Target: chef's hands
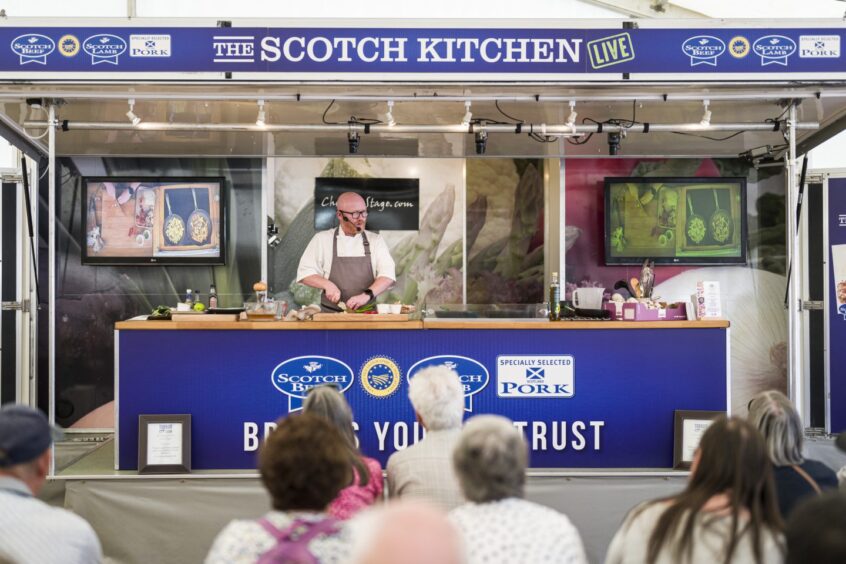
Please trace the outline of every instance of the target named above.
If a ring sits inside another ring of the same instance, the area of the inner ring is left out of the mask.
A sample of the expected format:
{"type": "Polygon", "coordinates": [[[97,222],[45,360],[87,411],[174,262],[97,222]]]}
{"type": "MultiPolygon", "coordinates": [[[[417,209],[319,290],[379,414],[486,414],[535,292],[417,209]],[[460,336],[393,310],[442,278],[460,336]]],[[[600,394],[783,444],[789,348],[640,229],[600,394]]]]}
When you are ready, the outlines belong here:
{"type": "Polygon", "coordinates": [[[332,303],[338,303],[341,297],[341,293],[339,288],[332,282],[327,280],[324,289],[325,295],[327,300],[332,303]]]}
{"type": "Polygon", "coordinates": [[[370,296],[364,293],[360,293],[360,294],[353,296],[346,301],[347,309],[353,311],[367,304],[370,300],[370,296]]]}

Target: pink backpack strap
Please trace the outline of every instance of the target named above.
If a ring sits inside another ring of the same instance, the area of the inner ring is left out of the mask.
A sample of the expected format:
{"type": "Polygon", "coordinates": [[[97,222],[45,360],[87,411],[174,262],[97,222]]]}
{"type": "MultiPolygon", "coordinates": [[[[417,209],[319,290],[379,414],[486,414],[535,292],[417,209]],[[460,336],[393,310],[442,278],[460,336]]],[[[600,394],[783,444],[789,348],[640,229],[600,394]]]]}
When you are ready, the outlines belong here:
{"type": "Polygon", "coordinates": [[[338,531],[338,522],[331,517],[315,521],[309,521],[301,519],[297,519],[289,526],[281,530],[276,527],[266,518],[262,518],[257,521],[276,541],[276,545],[260,557],[258,562],[295,562],[299,563],[312,562],[318,562],[308,549],[308,545],[312,539],[321,534],[330,534],[338,531]]]}

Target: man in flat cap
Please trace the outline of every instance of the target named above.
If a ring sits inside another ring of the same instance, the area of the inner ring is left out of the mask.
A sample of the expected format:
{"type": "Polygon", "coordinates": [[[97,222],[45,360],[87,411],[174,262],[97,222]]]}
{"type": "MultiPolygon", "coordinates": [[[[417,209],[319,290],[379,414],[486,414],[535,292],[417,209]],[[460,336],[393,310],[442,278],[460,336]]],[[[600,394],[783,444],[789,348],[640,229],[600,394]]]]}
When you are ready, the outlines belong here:
{"type": "Polygon", "coordinates": [[[19,564],[40,563],[99,563],[102,559],[101,548],[98,538],[90,525],[80,517],[64,509],[50,506],[36,498],[46,480],[51,462],[51,446],[55,432],[41,412],[23,405],[8,404],[0,408],[0,509],[0,562],[11,561],[19,564]]]}

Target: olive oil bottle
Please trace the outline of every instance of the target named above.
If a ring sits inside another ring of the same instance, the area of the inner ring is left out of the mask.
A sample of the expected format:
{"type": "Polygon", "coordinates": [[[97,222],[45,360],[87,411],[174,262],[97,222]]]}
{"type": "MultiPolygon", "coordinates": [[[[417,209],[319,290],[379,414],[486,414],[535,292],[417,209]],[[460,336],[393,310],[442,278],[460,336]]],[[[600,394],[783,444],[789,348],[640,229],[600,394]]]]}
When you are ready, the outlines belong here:
{"type": "Polygon", "coordinates": [[[551,283],[549,287],[549,321],[560,321],[560,287],[557,272],[552,272],[551,283]]]}

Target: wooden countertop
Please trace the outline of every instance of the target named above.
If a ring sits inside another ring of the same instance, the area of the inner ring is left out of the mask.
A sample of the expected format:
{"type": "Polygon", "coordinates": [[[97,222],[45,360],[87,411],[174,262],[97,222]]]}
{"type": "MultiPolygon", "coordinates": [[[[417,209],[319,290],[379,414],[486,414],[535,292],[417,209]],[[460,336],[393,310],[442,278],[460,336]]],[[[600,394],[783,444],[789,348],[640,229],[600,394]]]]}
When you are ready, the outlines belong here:
{"type": "Polygon", "coordinates": [[[115,330],[356,330],[475,329],[529,329],[542,330],[603,329],[607,330],[632,329],[728,328],[730,324],[728,320],[640,322],[622,321],[572,321],[550,322],[546,320],[533,320],[481,319],[476,321],[460,320],[415,320],[396,322],[297,322],[203,321],[155,321],[137,320],[123,321],[115,324],[115,330]]]}

